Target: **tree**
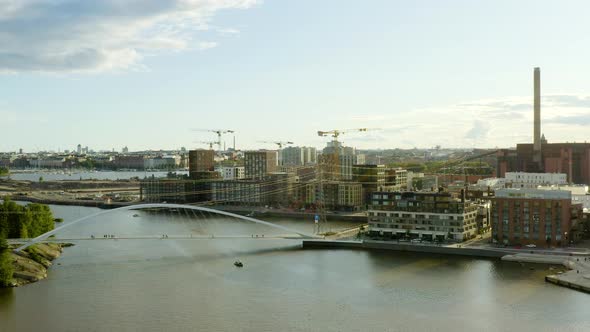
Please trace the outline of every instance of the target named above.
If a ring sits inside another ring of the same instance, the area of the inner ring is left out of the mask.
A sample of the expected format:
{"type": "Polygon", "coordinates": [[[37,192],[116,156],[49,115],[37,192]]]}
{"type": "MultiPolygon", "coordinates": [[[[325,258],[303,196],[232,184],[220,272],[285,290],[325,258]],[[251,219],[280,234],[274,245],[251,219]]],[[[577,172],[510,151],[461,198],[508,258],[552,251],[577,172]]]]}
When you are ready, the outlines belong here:
{"type": "Polygon", "coordinates": [[[14,271],[13,266],[11,260],[10,252],[8,244],[5,238],[1,237],[0,240],[0,287],[10,286],[12,282],[13,273],[14,271]]]}
{"type": "Polygon", "coordinates": [[[53,229],[54,227],[54,219],[51,210],[47,205],[34,203],[23,206],[17,204],[9,199],[5,199],[0,206],[0,237],[9,238],[25,238],[38,236],[53,229]]]}

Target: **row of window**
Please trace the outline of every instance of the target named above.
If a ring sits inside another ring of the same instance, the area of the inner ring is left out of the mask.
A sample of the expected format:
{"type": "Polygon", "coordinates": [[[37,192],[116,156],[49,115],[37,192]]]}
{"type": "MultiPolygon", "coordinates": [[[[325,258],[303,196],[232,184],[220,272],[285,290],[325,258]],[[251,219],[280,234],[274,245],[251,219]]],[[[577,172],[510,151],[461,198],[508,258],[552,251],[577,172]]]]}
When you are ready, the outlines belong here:
{"type": "Polygon", "coordinates": [[[411,230],[424,231],[432,231],[457,233],[461,233],[477,229],[474,225],[467,227],[434,227],[436,226],[422,227],[418,226],[414,227],[409,227],[404,225],[398,224],[388,224],[370,223],[369,226],[374,227],[388,229],[402,230],[405,231],[411,230]]]}

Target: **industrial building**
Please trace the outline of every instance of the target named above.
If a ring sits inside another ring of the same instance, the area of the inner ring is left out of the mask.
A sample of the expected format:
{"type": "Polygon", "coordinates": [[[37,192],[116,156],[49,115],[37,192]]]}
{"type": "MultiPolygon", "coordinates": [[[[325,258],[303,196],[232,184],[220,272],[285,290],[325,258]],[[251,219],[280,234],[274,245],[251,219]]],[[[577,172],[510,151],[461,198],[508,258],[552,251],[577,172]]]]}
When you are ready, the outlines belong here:
{"type": "Polygon", "coordinates": [[[579,184],[590,184],[590,143],[548,143],[541,131],[540,78],[540,68],[534,68],[534,127],[533,129],[534,139],[532,144],[517,144],[516,150],[498,150],[497,157],[496,177],[505,177],[506,172],[560,173],[565,173],[567,176],[567,182],[579,184]]]}

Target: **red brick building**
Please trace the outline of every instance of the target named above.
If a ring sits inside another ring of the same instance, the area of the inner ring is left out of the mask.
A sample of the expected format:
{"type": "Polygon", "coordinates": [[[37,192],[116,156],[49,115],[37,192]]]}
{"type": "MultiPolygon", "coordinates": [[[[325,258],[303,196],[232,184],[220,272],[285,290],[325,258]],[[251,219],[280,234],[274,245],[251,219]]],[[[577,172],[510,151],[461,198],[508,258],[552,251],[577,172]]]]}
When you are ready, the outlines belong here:
{"type": "Polygon", "coordinates": [[[582,206],[571,202],[571,192],[562,190],[514,189],[515,188],[496,190],[492,210],[492,237],[497,243],[511,245],[523,245],[534,244],[540,247],[565,246],[578,240],[581,234],[572,231],[575,225],[582,220],[582,206]]]}
{"type": "Polygon", "coordinates": [[[553,173],[563,173],[567,174],[569,183],[584,184],[590,185],[590,143],[546,143],[541,145],[541,159],[540,163],[534,162],[534,157],[533,144],[518,144],[516,150],[501,150],[498,152],[497,177],[504,177],[506,172],[520,172],[553,173]]]}

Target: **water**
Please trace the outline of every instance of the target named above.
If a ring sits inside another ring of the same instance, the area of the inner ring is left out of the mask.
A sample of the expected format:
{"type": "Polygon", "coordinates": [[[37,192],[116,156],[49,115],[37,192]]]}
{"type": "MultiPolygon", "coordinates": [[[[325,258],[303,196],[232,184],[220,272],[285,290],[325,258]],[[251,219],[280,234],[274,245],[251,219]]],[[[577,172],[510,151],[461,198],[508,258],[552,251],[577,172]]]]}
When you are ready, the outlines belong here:
{"type": "MultiPolygon", "coordinates": [[[[62,172],[42,172],[37,171],[33,172],[11,173],[10,178],[14,180],[27,181],[38,181],[41,176],[44,181],[71,180],[79,180],[81,179],[86,180],[91,179],[106,180],[129,179],[135,177],[142,179],[145,177],[165,177],[169,173],[166,171],[106,171],[90,172],[86,171],[62,172]]],[[[189,174],[185,171],[176,171],[177,174],[189,174]]],[[[7,178],[7,176],[2,176],[1,178],[7,178]]]]}
{"type": "MultiPolygon", "coordinates": [[[[434,330],[447,331],[466,330],[515,331],[590,330],[590,295],[543,282],[547,269],[538,265],[535,270],[512,263],[490,260],[384,252],[344,250],[301,250],[299,241],[266,239],[80,241],[75,247],[67,248],[50,271],[48,279],[23,287],[0,291],[0,331],[76,331],[80,330],[121,331],[199,330],[204,331],[333,331],[434,330]],[[238,258],[246,265],[240,269],[232,265],[238,258]]],[[[60,236],[86,236],[113,232],[117,235],[178,234],[230,234],[253,233],[276,234],[285,232],[224,219],[192,220],[186,217],[159,215],[121,211],[67,229],[60,236]]],[[[100,210],[94,208],[54,206],[54,214],[67,222],[100,210]]],[[[312,221],[288,220],[279,224],[308,232],[313,230],[312,221]]],[[[333,229],[349,227],[349,223],[332,223],[333,229]]]]}

